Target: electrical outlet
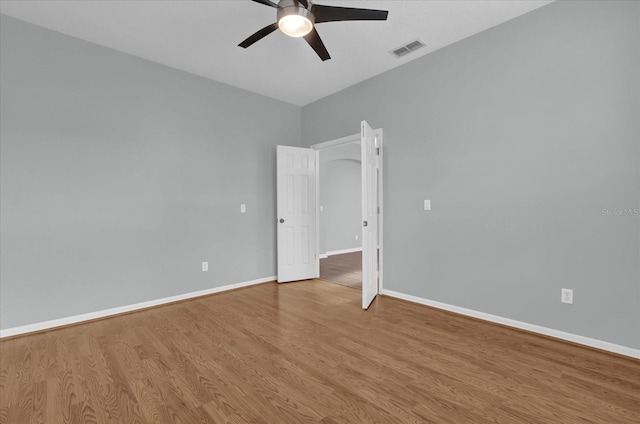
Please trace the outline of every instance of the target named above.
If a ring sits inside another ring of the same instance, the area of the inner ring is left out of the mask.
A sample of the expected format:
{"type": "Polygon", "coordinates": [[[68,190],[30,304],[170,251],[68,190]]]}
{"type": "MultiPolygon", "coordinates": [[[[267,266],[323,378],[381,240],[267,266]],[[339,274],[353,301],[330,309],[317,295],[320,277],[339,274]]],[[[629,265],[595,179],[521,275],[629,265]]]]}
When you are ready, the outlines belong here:
{"type": "Polygon", "coordinates": [[[573,304],[573,290],[571,289],[565,289],[564,287],[561,291],[561,301],[562,303],[573,304]]]}
{"type": "Polygon", "coordinates": [[[242,213],[246,213],[246,206],[245,204],[241,204],[240,207],[240,212],[242,213]]]}
{"type": "Polygon", "coordinates": [[[202,271],[204,272],[208,271],[208,262],[202,262],[202,271]]]}

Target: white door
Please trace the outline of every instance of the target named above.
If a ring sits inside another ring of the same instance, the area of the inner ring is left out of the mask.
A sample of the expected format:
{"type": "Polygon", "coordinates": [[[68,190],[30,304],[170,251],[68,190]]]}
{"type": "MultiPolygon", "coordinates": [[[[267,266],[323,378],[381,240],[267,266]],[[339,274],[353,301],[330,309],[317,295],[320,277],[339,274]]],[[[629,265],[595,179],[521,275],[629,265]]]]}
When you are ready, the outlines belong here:
{"type": "Polygon", "coordinates": [[[377,136],[365,120],[361,124],[362,190],[362,217],[363,223],[362,244],[362,305],[363,309],[368,309],[378,292],[378,163],[377,136]]]}
{"type": "Polygon", "coordinates": [[[315,151],[311,149],[286,146],[277,146],[277,228],[278,283],[284,282],[308,279],[318,277],[316,234],[316,172],[315,151]]]}

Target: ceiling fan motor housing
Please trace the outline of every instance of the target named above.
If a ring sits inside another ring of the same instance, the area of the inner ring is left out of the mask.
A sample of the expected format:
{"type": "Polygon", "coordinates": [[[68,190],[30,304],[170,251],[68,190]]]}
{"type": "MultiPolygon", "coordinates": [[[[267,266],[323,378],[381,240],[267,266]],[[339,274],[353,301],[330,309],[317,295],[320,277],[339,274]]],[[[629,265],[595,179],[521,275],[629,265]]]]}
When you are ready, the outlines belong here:
{"type": "Polygon", "coordinates": [[[283,33],[292,37],[302,37],[307,35],[313,30],[315,21],[313,13],[305,8],[303,4],[297,1],[283,0],[278,5],[277,18],[278,26],[283,33]]]}
{"type": "Polygon", "coordinates": [[[278,23],[284,16],[294,15],[298,15],[306,18],[313,24],[315,23],[315,19],[313,13],[302,6],[298,3],[292,0],[281,0],[279,4],[277,4],[281,7],[277,10],[277,17],[278,23]]]}

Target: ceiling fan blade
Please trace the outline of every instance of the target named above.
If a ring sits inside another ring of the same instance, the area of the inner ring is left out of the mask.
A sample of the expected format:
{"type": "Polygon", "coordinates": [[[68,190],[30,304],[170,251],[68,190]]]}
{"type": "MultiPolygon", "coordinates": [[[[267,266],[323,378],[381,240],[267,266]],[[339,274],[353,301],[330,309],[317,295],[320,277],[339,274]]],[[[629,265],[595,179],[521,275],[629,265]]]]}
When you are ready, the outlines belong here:
{"type": "Polygon", "coordinates": [[[296,2],[300,4],[306,9],[310,8],[308,3],[307,0],[293,0],[296,2]]]}
{"type": "Polygon", "coordinates": [[[277,4],[269,0],[251,0],[258,3],[276,8],[280,8],[281,7],[277,4]]]}
{"type": "Polygon", "coordinates": [[[325,61],[331,58],[325,46],[315,28],[313,28],[308,34],[303,37],[314,50],[323,61],[325,61]]]}
{"type": "Polygon", "coordinates": [[[388,15],[388,11],[382,10],[352,8],[329,6],[317,5],[313,4],[312,11],[315,17],[315,23],[331,22],[336,21],[370,20],[387,20],[388,15]]]}
{"type": "Polygon", "coordinates": [[[278,29],[278,23],[276,22],[265,27],[255,33],[249,37],[239,44],[240,47],[246,48],[268,35],[277,29],[278,29]]]}

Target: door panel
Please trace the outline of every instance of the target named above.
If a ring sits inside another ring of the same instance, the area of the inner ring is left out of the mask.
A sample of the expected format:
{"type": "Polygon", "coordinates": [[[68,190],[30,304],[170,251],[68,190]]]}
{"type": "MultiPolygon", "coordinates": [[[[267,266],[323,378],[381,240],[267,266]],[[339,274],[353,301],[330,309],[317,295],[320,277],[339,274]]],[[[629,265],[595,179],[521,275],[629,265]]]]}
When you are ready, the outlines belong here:
{"type": "Polygon", "coordinates": [[[362,289],[362,309],[368,309],[378,292],[378,168],[376,135],[366,121],[362,121],[361,126],[362,186],[362,217],[363,225],[362,240],[363,244],[362,257],[363,276],[362,289]]]}
{"type": "Polygon", "coordinates": [[[316,230],[316,178],[315,151],[310,149],[286,146],[277,146],[277,192],[278,228],[277,232],[278,240],[278,282],[284,282],[314,278],[318,277],[317,273],[316,230]]]}

